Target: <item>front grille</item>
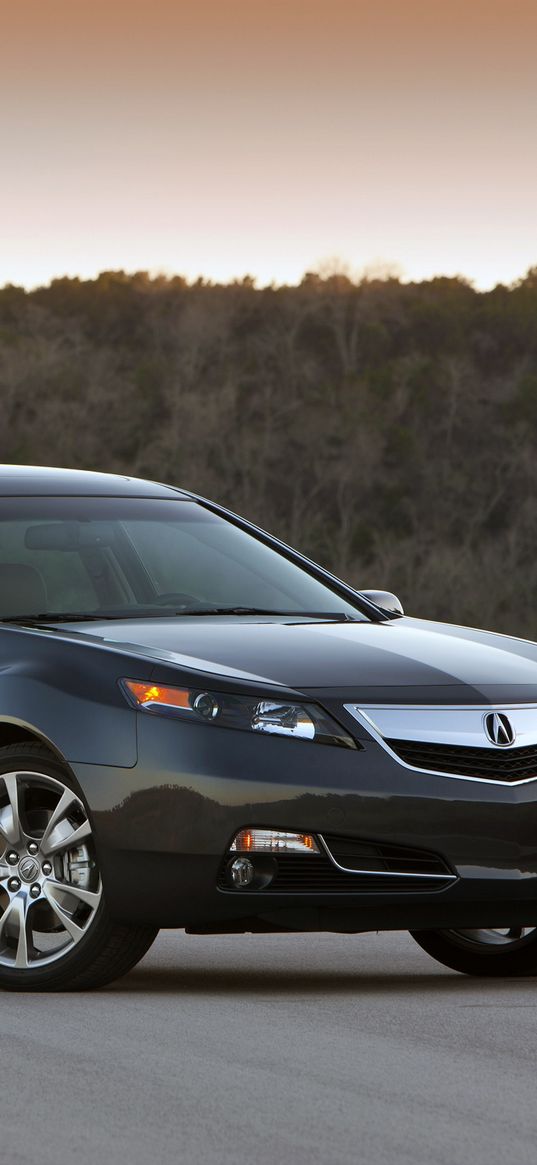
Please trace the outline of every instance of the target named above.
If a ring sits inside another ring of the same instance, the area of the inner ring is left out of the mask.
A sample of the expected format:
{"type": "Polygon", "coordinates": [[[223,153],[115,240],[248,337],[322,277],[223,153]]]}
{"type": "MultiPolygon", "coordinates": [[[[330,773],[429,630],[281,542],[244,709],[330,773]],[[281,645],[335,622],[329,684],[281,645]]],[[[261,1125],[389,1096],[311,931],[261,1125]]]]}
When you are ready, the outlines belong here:
{"type": "Polygon", "coordinates": [[[414,768],[472,777],[479,777],[492,781],[515,782],[527,779],[537,779],[537,746],[531,746],[501,750],[485,748],[477,748],[401,740],[387,739],[386,743],[403,761],[414,768]]]}
{"type": "Polygon", "coordinates": [[[392,873],[448,875],[452,873],[451,869],[439,855],[419,849],[387,843],[367,842],[345,837],[323,834],[323,839],[332,856],[339,864],[348,868],[377,872],[382,871],[392,873]]]}

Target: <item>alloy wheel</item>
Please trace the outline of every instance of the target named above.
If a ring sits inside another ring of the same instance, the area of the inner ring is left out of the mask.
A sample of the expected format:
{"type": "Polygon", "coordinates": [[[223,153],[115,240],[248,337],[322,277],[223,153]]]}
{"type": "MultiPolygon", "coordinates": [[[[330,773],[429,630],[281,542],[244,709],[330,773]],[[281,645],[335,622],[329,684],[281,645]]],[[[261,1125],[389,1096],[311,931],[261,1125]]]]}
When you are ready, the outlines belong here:
{"type": "Polygon", "coordinates": [[[447,936],[461,945],[485,948],[509,948],[514,949],[522,945],[536,933],[537,928],[512,927],[503,929],[494,929],[490,928],[461,930],[452,930],[444,932],[447,936]]]}
{"type": "Polygon", "coordinates": [[[85,807],[75,792],[60,780],[40,772],[14,771],[0,775],[0,966],[18,971],[36,969],[59,960],[71,951],[89,931],[101,901],[102,887],[96,859],[91,827],[85,807]]]}

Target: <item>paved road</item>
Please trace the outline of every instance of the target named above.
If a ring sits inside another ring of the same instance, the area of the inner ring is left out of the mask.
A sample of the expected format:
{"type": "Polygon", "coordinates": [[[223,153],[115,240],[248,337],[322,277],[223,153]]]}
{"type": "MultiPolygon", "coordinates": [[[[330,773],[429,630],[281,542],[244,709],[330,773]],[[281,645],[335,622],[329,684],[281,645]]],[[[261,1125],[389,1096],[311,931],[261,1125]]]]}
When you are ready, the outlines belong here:
{"type": "Polygon", "coordinates": [[[4,1165],[244,1165],[470,1165],[534,1165],[537,1161],[537,982],[525,979],[486,985],[443,970],[418,949],[408,935],[190,937],[166,931],[137,970],[110,989],[93,994],[42,996],[6,995],[0,996],[0,1162],[4,1165]]]}

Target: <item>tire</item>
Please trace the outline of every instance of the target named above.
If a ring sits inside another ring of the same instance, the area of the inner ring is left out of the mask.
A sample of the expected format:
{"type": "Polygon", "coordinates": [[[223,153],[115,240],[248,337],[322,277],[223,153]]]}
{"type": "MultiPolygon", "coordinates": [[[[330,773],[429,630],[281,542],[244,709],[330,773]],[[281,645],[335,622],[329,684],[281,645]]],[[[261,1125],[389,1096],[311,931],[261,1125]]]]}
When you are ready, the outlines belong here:
{"type": "Polygon", "coordinates": [[[459,972],[474,976],[487,977],[531,976],[537,974],[537,928],[516,928],[509,930],[484,929],[452,931],[448,930],[428,931],[410,931],[412,936],[421,948],[443,965],[459,972]]]}
{"type": "Polygon", "coordinates": [[[22,743],[0,748],[0,988],[17,991],[62,991],[92,989],[103,986],[127,973],[145,955],[158,933],[158,928],[128,926],[115,922],[109,915],[102,889],[91,822],[85,805],[67,768],[45,746],[22,743]]]}

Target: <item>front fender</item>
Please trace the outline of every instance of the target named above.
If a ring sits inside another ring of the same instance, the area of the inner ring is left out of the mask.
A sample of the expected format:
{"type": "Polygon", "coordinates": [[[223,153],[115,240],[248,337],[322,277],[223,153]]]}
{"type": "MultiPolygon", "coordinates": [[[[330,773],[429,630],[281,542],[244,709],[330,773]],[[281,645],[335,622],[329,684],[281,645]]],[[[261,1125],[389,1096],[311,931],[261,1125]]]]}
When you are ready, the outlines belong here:
{"type": "MultiPolygon", "coordinates": [[[[133,667],[118,652],[101,650],[97,647],[67,643],[52,636],[8,628],[0,631],[0,722],[16,725],[39,736],[70,764],[80,763],[130,768],[137,764],[137,714],[127,703],[118,686],[118,679],[133,667]]],[[[142,679],[149,678],[153,663],[137,660],[136,670],[142,679]]]]}

